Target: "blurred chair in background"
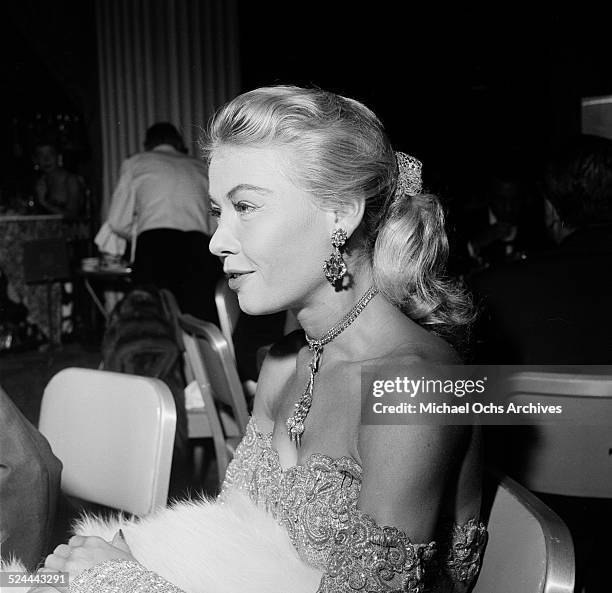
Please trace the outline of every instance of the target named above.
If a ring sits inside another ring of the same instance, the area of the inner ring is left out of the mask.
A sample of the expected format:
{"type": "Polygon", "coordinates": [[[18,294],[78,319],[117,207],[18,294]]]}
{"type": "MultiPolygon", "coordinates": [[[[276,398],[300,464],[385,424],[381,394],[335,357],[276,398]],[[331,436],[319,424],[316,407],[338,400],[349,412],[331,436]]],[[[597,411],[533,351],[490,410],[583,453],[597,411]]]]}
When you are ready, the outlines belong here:
{"type": "Polygon", "coordinates": [[[236,368],[235,360],[231,354],[226,340],[219,329],[211,323],[199,320],[189,315],[181,315],[178,321],[182,330],[186,361],[201,393],[204,404],[203,410],[191,410],[188,416],[190,437],[207,437],[212,436],[218,465],[219,485],[223,481],[227,467],[237,445],[244,434],[248,420],[248,411],[245,397],[236,368]]]}
{"type": "Polygon", "coordinates": [[[217,283],[215,297],[220,326],[222,332],[236,361],[237,369],[246,394],[249,399],[253,398],[255,393],[258,374],[266,354],[270,347],[288,333],[300,328],[292,313],[283,311],[267,315],[252,316],[241,312],[236,293],[229,288],[227,281],[224,277],[217,283]]]}
{"type": "Polygon", "coordinates": [[[102,342],[102,352],[103,368],[107,370],[162,379],[170,389],[175,401],[177,420],[173,461],[172,494],[178,494],[188,486],[185,474],[189,465],[188,436],[184,391],[185,383],[182,366],[181,345],[178,341],[176,327],[166,309],[167,298],[155,286],[141,286],[131,290],[116,306],[111,313],[102,342]]]}
{"type": "MultiPolygon", "coordinates": [[[[29,240],[23,244],[23,271],[24,279],[27,284],[42,284],[46,285],[47,315],[47,336],[51,346],[61,344],[62,331],[66,329],[64,319],[61,293],[62,287],[71,277],[66,241],[62,238],[29,240]],[[59,291],[53,289],[53,284],[58,284],[59,291]]],[[[69,321],[71,312],[67,316],[69,321]]]]}
{"type": "Polygon", "coordinates": [[[235,357],[233,337],[241,312],[236,293],[230,289],[226,278],[221,278],[217,283],[215,293],[215,302],[217,309],[221,331],[227,342],[231,355],[235,357]]]}

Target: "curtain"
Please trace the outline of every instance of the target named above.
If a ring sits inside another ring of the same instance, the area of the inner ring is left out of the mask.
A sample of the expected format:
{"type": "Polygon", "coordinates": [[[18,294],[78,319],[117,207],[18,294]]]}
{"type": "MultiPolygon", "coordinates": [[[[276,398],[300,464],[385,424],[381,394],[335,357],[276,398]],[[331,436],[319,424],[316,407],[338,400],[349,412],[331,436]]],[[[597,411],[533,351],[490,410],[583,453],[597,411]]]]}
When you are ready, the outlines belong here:
{"type": "Polygon", "coordinates": [[[239,93],[238,29],[236,0],[96,0],[96,12],[102,130],[103,178],[102,182],[101,219],[105,219],[122,161],[132,154],[142,150],[146,129],[155,122],[169,121],[179,129],[191,154],[198,155],[197,139],[215,109],[239,93]]]}

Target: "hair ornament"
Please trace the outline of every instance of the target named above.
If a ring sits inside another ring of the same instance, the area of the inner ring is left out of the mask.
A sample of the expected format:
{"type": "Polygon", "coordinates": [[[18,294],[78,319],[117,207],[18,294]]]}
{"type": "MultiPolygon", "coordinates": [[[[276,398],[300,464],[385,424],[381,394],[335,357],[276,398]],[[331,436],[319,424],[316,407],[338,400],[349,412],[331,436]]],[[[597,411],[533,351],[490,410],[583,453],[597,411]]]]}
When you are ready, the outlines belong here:
{"type": "Polygon", "coordinates": [[[422,192],[422,179],[421,175],[422,167],[422,163],[414,157],[402,152],[396,151],[395,153],[398,169],[398,174],[396,188],[394,194],[394,200],[400,199],[405,196],[411,197],[422,192]]]}

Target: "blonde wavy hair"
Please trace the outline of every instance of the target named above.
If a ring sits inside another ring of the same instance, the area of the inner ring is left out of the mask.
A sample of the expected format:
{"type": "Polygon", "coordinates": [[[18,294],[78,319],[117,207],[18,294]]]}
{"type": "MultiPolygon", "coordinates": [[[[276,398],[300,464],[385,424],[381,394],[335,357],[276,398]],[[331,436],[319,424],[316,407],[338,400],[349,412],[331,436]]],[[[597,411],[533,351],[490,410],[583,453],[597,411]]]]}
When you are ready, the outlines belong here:
{"type": "Polygon", "coordinates": [[[321,209],[342,211],[352,200],[364,198],[365,212],[358,233],[354,233],[357,254],[371,264],[375,284],[386,297],[412,319],[437,334],[450,338],[473,318],[471,301],[464,290],[445,276],[448,247],[443,210],[438,197],[429,193],[421,193],[411,197],[396,196],[395,191],[398,179],[398,168],[394,152],[381,123],[374,113],[358,101],[318,89],[308,89],[290,86],[275,86],[261,88],[242,94],[225,105],[215,114],[200,145],[207,160],[221,146],[278,147],[285,149],[286,172],[296,186],[310,193],[321,209]]]}

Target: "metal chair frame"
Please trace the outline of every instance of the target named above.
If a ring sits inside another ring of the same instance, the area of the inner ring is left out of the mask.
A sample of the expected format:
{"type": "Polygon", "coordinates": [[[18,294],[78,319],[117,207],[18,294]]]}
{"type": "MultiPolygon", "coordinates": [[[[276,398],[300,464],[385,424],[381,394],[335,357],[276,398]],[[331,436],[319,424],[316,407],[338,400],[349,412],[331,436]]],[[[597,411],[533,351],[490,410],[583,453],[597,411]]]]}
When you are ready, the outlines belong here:
{"type": "Polygon", "coordinates": [[[482,569],[471,593],[573,593],[575,576],[574,548],[569,530],[560,518],[531,492],[509,477],[490,467],[486,473],[483,503],[483,518],[488,526],[489,538],[482,562],[482,569]]]}
{"type": "Polygon", "coordinates": [[[190,315],[181,315],[178,319],[185,351],[185,359],[189,372],[195,379],[200,390],[204,404],[203,411],[189,411],[190,437],[212,437],[218,464],[219,484],[223,482],[226,470],[235,449],[245,432],[249,417],[246,401],[237,371],[234,358],[230,353],[227,341],[219,329],[212,323],[200,320],[190,315]]]}

